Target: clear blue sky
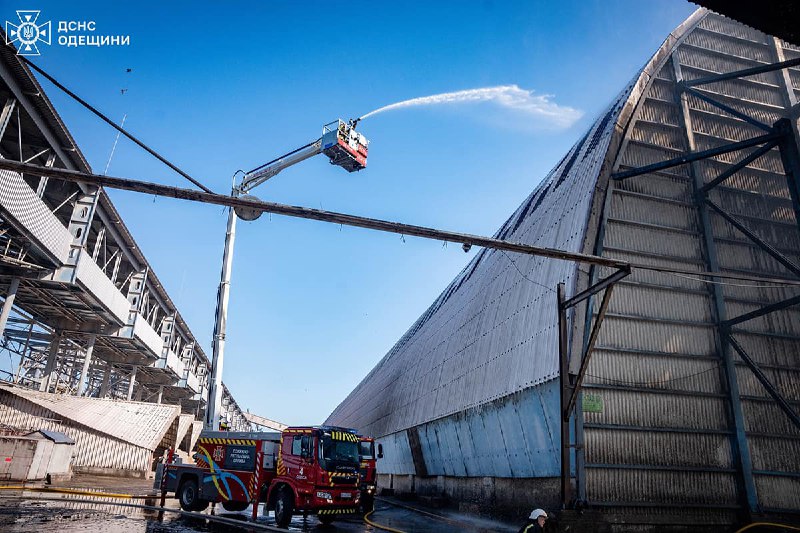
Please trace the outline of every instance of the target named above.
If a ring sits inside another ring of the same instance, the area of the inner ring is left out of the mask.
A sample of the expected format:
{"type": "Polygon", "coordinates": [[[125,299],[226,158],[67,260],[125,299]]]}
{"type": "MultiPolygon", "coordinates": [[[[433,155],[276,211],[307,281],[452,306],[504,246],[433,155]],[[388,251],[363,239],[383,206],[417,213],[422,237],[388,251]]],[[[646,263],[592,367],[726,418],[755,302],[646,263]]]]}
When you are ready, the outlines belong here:
{"type": "MultiPolygon", "coordinates": [[[[3,19],[14,20],[14,9],[41,9],[43,20],[95,20],[98,34],[129,34],[129,47],[83,48],[44,46],[37,64],[117,121],[127,112],[126,128],[215,191],[228,192],[233,171],[249,169],[316,138],[323,124],[338,117],[350,118],[398,100],[463,89],[514,84],[584,113],[581,119],[569,128],[556,128],[527,114],[484,103],[415,108],[384,113],[364,121],[359,129],[372,140],[367,170],[352,175],[330,165],[322,155],[286,171],[256,190],[260,198],[484,235],[491,235],[695,6],[682,0],[629,1],[487,2],[227,2],[4,2],[3,19]]],[[[239,224],[234,266],[224,379],[243,408],[291,424],[320,423],[382,357],[472,256],[457,246],[388,234],[266,215],[256,222],[239,224]]],[[[226,216],[221,208],[113,191],[109,192],[130,229],[209,356],[226,216]]],[[[44,81],[43,85],[95,171],[103,171],[116,133],[44,81]]],[[[121,140],[108,173],[185,186],[186,182],[130,142],[121,140]]]]}

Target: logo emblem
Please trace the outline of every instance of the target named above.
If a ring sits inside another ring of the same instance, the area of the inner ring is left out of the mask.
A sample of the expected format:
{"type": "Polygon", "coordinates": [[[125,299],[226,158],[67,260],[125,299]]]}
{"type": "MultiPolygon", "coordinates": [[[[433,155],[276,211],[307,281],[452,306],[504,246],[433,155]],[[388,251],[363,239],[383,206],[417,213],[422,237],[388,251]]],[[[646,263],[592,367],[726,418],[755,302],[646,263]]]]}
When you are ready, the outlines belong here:
{"type": "Polygon", "coordinates": [[[218,462],[222,461],[222,460],[224,456],[224,450],[222,446],[216,446],[213,452],[213,457],[214,461],[218,462]]]}
{"type": "Polygon", "coordinates": [[[41,24],[36,24],[41,11],[29,10],[18,10],[16,11],[20,24],[18,25],[6,20],[6,44],[19,43],[17,55],[32,56],[39,56],[40,53],[36,43],[40,42],[50,45],[51,41],[51,21],[41,24]]]}

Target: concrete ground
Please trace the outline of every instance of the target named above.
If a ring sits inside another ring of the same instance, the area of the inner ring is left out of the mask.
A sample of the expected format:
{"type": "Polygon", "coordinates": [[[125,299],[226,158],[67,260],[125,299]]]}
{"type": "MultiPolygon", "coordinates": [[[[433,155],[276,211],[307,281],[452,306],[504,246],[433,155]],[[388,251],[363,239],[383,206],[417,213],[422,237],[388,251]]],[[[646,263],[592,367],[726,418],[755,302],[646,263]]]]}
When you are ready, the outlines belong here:
{"type": "MultiPolygon", "coordinates": [[[[3,490],[0,494],[0,531],[11,533],[49,531],[54,533],[174,533],[246,531],[250,528],[240,528],[227,524],[217,524],[204,519],[184,517],[176,513],[165,513],[162,518],[157,511],[126,507],[125,504],[159,505],[157,498],[139,499],[114,499],[112,504],[91,502],[111,498],[14,490],[3,490]],[[70,500],[90,500],[79,503],[70,500]]],[[[373,522],[402,531],[424,533],[458,531],[487,532],[491,531],[514,532],[520,527],[443,509],[429,510],[417,505],[381,498],[376,504],[376,511],[368,518],[373,522]]],[[[56,487],[140,495],[153,494],[152,481],[91,476],[78,476],[67,482],[59,483],[56,487]]],[[[338,520],[331,526],[322,525],[314,516],[304,519],[296,516],[290,526],[289,531],[331,531],[358,532],[379,530],[357,517],[338,520]]],[[[251,513],[250,509],[240,513],[228,513],[219,507],[215,516],[246,522],[251,513]]],[[[273,516],[263,516],[260,509],[257,525],[274,526],[273,516]]],[[[178,509],[177,500],[167,499],[167,508],[178,509]]]]}

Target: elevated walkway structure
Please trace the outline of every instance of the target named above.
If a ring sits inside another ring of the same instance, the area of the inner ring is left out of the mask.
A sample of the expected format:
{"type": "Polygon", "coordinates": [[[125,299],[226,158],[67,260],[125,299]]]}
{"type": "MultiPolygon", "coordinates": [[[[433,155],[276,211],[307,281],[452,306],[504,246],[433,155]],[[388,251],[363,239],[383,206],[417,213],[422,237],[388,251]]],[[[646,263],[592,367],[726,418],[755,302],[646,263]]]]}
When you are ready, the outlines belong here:
{"type": "MultiPolygon", "coordinates": [[[[11,353],[16,367],[7,369],[0,378],[42,392],[80,397],[134,400],[179,406],[181,411],[198,419],[204,415],[210,370],[209,360],[103,189],[5,171],[0,172],[0,295],[6,295],[0,319],[2,349],[11,353]]],[[[34,76],[7,45],[0,52],[0,157],[56,168],[90,171],[87,161],[34,76]]],[[[228,389],[224,388],[225,419],[232,428],[246,429],[250,426],[228,389]]]]}

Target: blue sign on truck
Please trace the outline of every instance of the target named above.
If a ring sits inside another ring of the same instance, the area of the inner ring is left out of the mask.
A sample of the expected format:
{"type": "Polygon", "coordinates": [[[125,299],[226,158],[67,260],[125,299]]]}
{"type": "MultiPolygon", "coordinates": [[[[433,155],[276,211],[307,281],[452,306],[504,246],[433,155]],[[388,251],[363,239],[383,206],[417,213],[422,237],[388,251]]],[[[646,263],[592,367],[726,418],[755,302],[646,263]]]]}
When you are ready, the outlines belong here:
{"type": "Polygon", "coordinates": [[[225,455],[224,468],[239,470],[247,470],[251,471],[255,469],[256,453],[256,446],[229,445],[226,446],[225,455]]]}

